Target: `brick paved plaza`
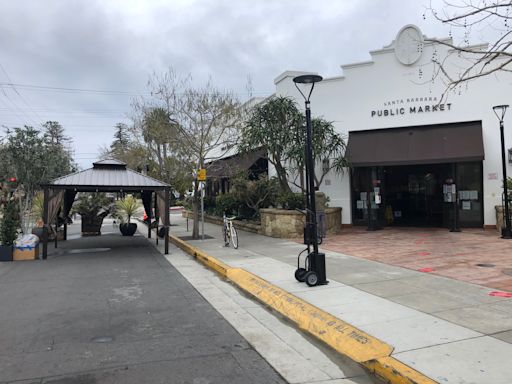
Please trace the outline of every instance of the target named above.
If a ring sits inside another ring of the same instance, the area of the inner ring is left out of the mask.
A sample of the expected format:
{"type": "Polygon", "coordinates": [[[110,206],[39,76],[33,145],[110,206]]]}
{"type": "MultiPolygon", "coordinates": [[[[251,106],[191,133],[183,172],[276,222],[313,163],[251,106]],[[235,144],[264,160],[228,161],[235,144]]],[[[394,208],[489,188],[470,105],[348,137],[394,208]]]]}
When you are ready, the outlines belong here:
{"type": "Polygon", "coordinates": [[[378,231],[368,232],[365,227],[343,228],[339,235],[331,236],[324,240],[322,248],[391,265],[399,266],[415,270],[433,270],[429,273],[512,292],[512,240],[502,240],[496,230],[465,229],[459,233],[451,233],[447,229],[433,228],[385,228],[378,231]],[[477,266],[483,264],[489,266],[477,266]]]}

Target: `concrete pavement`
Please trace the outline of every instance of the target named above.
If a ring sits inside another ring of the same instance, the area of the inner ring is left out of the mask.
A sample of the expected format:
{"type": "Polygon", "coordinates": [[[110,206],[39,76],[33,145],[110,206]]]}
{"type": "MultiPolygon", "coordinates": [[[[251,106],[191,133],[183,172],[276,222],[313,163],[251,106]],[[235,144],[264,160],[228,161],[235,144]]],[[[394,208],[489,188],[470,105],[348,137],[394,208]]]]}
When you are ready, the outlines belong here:
{"type": "Polygon", "coordinates": [[[48,260],[0,263],[0,383],[39,384],[189,383],[194,384],[225,383],[286,383],[283,379],[254,349],[190,284],[174,267],[141,236],[121,237],[117,228],[107,223],[101,237],[80,238],[73,230],[80,226],[71,225],[69,241],[59,243],[59,248],[50,252],[48,260]]]}
{"type": "MultiPolygon", "coordinates": [[[[288,383],[298,384],[303,383],[332,384],[363,384],[382,383],[358,365],[328,348],[317,341],[294,328],[290,323],[274,312],[244,294],[216,273],[194,260],[194,258],[171,244],[170,253],[166,258],[198,291],[258,352],[288,383]]],[[[153,239],[152,243],[163,253],[163,243],[160,239],[158,246],[153,239]]],[[[146,227],[139,223],[139,229],[140,233],[146,233],[146,227]]]]}
{"type": "MultiPolygon", "coordinates": [[[[296,256],[303,249],[302,245],[288,241],[270,238],[250,233],[239,232],[240,246],[238,250],[223,247],[220,226],[205,224],[206,233],[214,239],[188,242],[232,267],[242,268],[291,293],[297,297],[381,340],[393,347],[392,357],[432,379],[442,383],[483,383],[508,384],[512,382],[512,373],[509,368],[512,357],[512,299],[488,296],[493,289],[366,260],[330,251],[326,252],[327,272],[330,285],[311,288],[295,281],[293,274],[296,267],[296,256]]],[[[188,236],[183,218],[173,217],[172,236],[188,236]]]]}

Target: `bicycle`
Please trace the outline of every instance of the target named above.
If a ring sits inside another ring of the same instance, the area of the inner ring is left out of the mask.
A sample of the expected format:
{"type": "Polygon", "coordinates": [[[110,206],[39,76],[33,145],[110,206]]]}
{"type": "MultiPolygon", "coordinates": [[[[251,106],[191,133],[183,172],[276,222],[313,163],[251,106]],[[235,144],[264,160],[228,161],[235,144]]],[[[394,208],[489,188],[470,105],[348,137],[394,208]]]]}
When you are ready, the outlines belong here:
{"type": "Polygon", "coordinates": [[[236,218],[234,217],[227,217],[225,213],[223,215],[223,235],[225,246],[229,246],[230,242],[233,244],[233,248],[236,249],[238,248],[238,236],[237,231],[233,224],[232,220],[236,218]]]}

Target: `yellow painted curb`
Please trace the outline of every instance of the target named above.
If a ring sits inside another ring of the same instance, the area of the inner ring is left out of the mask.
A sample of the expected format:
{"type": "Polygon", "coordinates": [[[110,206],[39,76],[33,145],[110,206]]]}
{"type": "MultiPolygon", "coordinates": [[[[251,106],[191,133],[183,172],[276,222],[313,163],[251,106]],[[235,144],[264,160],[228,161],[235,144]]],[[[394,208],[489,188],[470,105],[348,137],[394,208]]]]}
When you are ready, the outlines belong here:
{"type": "Polygon", "coordinates": [[[310,333],[344,355],[359,363],[385,356],[389,356],[392,351],[392,347],[385,343],[367,334],[345,322],[260,278],[242,269],[229,269],[227,277],[241,288],[254,296],[258,299],[297,324],[300,328],[310,333]]]}
{"type": "Polygon", "coordinates": [[[174,236],[169,235],[171,242],[184,251],[195,257],[198,261],[226,277],[242,289],[281,314],[296,324],[302,329],[312,335],[343,355],[362,365],[377,376],[392,384],[436,384],[436,382],[390,356],[393,351],[393,347],[297,297],[286,291],[243,269],[231,267],[201,250],[174,236]]]}
{"type": "Polygon", "coordinates": [[[169,238],[174,245],[193,256],[197,259],[203,264],[218,272],[220,274],[225,277],[227,276],[227,272],[231,267],[217,259],[207,254],[201,250],[192,246],[191,245],[175,236],[169,235],[169,238]]]}
{"type": "Polygon", "coordinates": [[[363,365],[377,376],[382,378],[393,384],[436,384],[437,382],[427,377],[395,359],[394,357],[389,356],[363,362],[363,365]]]}

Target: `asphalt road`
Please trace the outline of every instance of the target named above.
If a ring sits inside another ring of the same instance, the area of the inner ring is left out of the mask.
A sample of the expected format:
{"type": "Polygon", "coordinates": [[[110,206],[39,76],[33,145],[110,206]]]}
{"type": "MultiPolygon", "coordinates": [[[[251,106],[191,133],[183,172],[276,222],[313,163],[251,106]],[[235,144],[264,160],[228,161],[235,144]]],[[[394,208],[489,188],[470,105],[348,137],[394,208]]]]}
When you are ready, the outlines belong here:
{"type": "Polygon", "coordinates": [[[186,383],[197,384],[230,383],[285,383],[268,364],[170,264],[142,236],[122,237],[117,232],[94,238],[76,238],[60,244],[58,250],[52,250],[47,261],[0,263],[0,382],[69,384],[116,383],[186,383]]]}

